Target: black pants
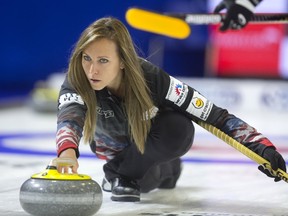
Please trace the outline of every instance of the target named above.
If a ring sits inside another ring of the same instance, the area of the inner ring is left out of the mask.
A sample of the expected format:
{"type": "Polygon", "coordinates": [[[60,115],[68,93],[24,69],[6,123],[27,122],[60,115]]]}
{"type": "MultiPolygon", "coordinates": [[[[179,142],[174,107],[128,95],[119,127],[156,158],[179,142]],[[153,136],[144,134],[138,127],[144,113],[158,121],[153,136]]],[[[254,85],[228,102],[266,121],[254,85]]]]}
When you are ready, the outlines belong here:
{"type": "Polygon", "coordinates": [[[158,187],[160,183],[171,175],[176,175],[180,168],[179,158],[187,152],[191,147],[194,137],[194,127],[190,119],[189,119],[182,114],[174,111],[162,111],[153,120],[152,126],[145,145],[145,151],[143,155],[138,151],[136,145],[131,145],[126,148],[115,157],[104,165],[104,170],[107,181],[119,176],[138,181],[144,192],[158,187]]]}

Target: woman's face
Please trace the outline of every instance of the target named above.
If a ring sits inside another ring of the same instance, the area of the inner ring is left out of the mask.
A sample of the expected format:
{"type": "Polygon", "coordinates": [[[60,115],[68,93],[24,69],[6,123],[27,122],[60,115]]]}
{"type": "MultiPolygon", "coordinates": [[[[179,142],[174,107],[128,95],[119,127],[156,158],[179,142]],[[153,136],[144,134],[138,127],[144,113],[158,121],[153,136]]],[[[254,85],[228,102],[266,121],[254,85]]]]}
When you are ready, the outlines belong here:
{"type": "Polygon", "coordinates": [[[123,65],[118,55],[117,50],[117,45],[112,41],[104,38],[93,42],[83,51],[82,58],[82,66],[89,81],[91,86],[94,90],[100,90],[106,87],[112,92],[117,92],[120,86],[122,80],[123,70],[123,65]]]}

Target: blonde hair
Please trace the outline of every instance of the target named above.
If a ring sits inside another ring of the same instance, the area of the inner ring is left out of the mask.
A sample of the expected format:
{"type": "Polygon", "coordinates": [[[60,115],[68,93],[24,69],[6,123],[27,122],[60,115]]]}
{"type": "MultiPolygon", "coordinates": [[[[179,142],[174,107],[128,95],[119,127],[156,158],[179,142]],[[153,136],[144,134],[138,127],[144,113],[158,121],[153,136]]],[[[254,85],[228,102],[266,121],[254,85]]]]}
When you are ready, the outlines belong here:
{"type": "Polygon", "coordinates": [[[138,56],[136,52],[134,44],[130,35],[127,29],[122,22],[115,18],[108,17],[97,20],[85,29],[81,35],[72,53],[69,64],[68,75],[68,80],[82,98],[87,107],[83,133],[84,142],[89,142],[93,140],[96,127],[96,110],[97,102],[95,92],[90,85],[82,66],[82,52],[90,44],[96,40],[104,38],[114,41],[117,47],[120,60],[124,66],[124,75],[122,80],[125,84],[124,96],[123,100],[125,101],[124,106],[128,121],[129,131],[131,141],[135,143],[139,151],[143,154],[145,147],[145,143],[151,127],[150,113],[149,110],[154,106],[151,97],[150,92],[145,81],[138,56]],[[145,117],[148,113],[148,118],[145,117]]]}

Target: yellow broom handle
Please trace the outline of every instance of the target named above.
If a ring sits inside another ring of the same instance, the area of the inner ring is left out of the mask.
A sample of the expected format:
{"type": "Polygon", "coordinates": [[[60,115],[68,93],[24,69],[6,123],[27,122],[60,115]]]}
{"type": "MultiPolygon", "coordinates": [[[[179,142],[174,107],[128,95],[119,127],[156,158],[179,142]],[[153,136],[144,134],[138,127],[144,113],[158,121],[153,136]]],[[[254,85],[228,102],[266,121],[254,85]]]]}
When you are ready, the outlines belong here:
{"type": "Polygon", "coordinates": [[[234,139],[223,132],[217,128],[211,125],[201,121],[197,122],[195,122],[199,125],[228,144],[249,158],[260,165],[261,165],[266,169],[267,169],[274,175],[280,178],[284,181],[288,183],[288,174],[279,168],[275,171],[271,168],[270,162],[269,162],[265,159],[248,148],[234,139]]]}

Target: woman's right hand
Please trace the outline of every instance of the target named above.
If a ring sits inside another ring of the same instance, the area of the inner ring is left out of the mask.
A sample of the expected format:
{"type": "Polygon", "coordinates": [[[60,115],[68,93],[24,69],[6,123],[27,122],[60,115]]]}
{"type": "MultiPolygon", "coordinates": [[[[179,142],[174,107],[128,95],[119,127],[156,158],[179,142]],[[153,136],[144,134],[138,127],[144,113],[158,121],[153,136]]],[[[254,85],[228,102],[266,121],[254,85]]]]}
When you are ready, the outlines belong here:
{"type": "Polygon", "coordinates": [[[59,158],[67,158],[71,159],[74,163],[69,166],[61,165],[57,165],[57,169],[59,173],[70,173],[70,169],[72,173],[77,173],[78,168],[79,166],[78,161],[76,155],[76,153],[74,149],[65,149],[59,156],[59,158]]]}

